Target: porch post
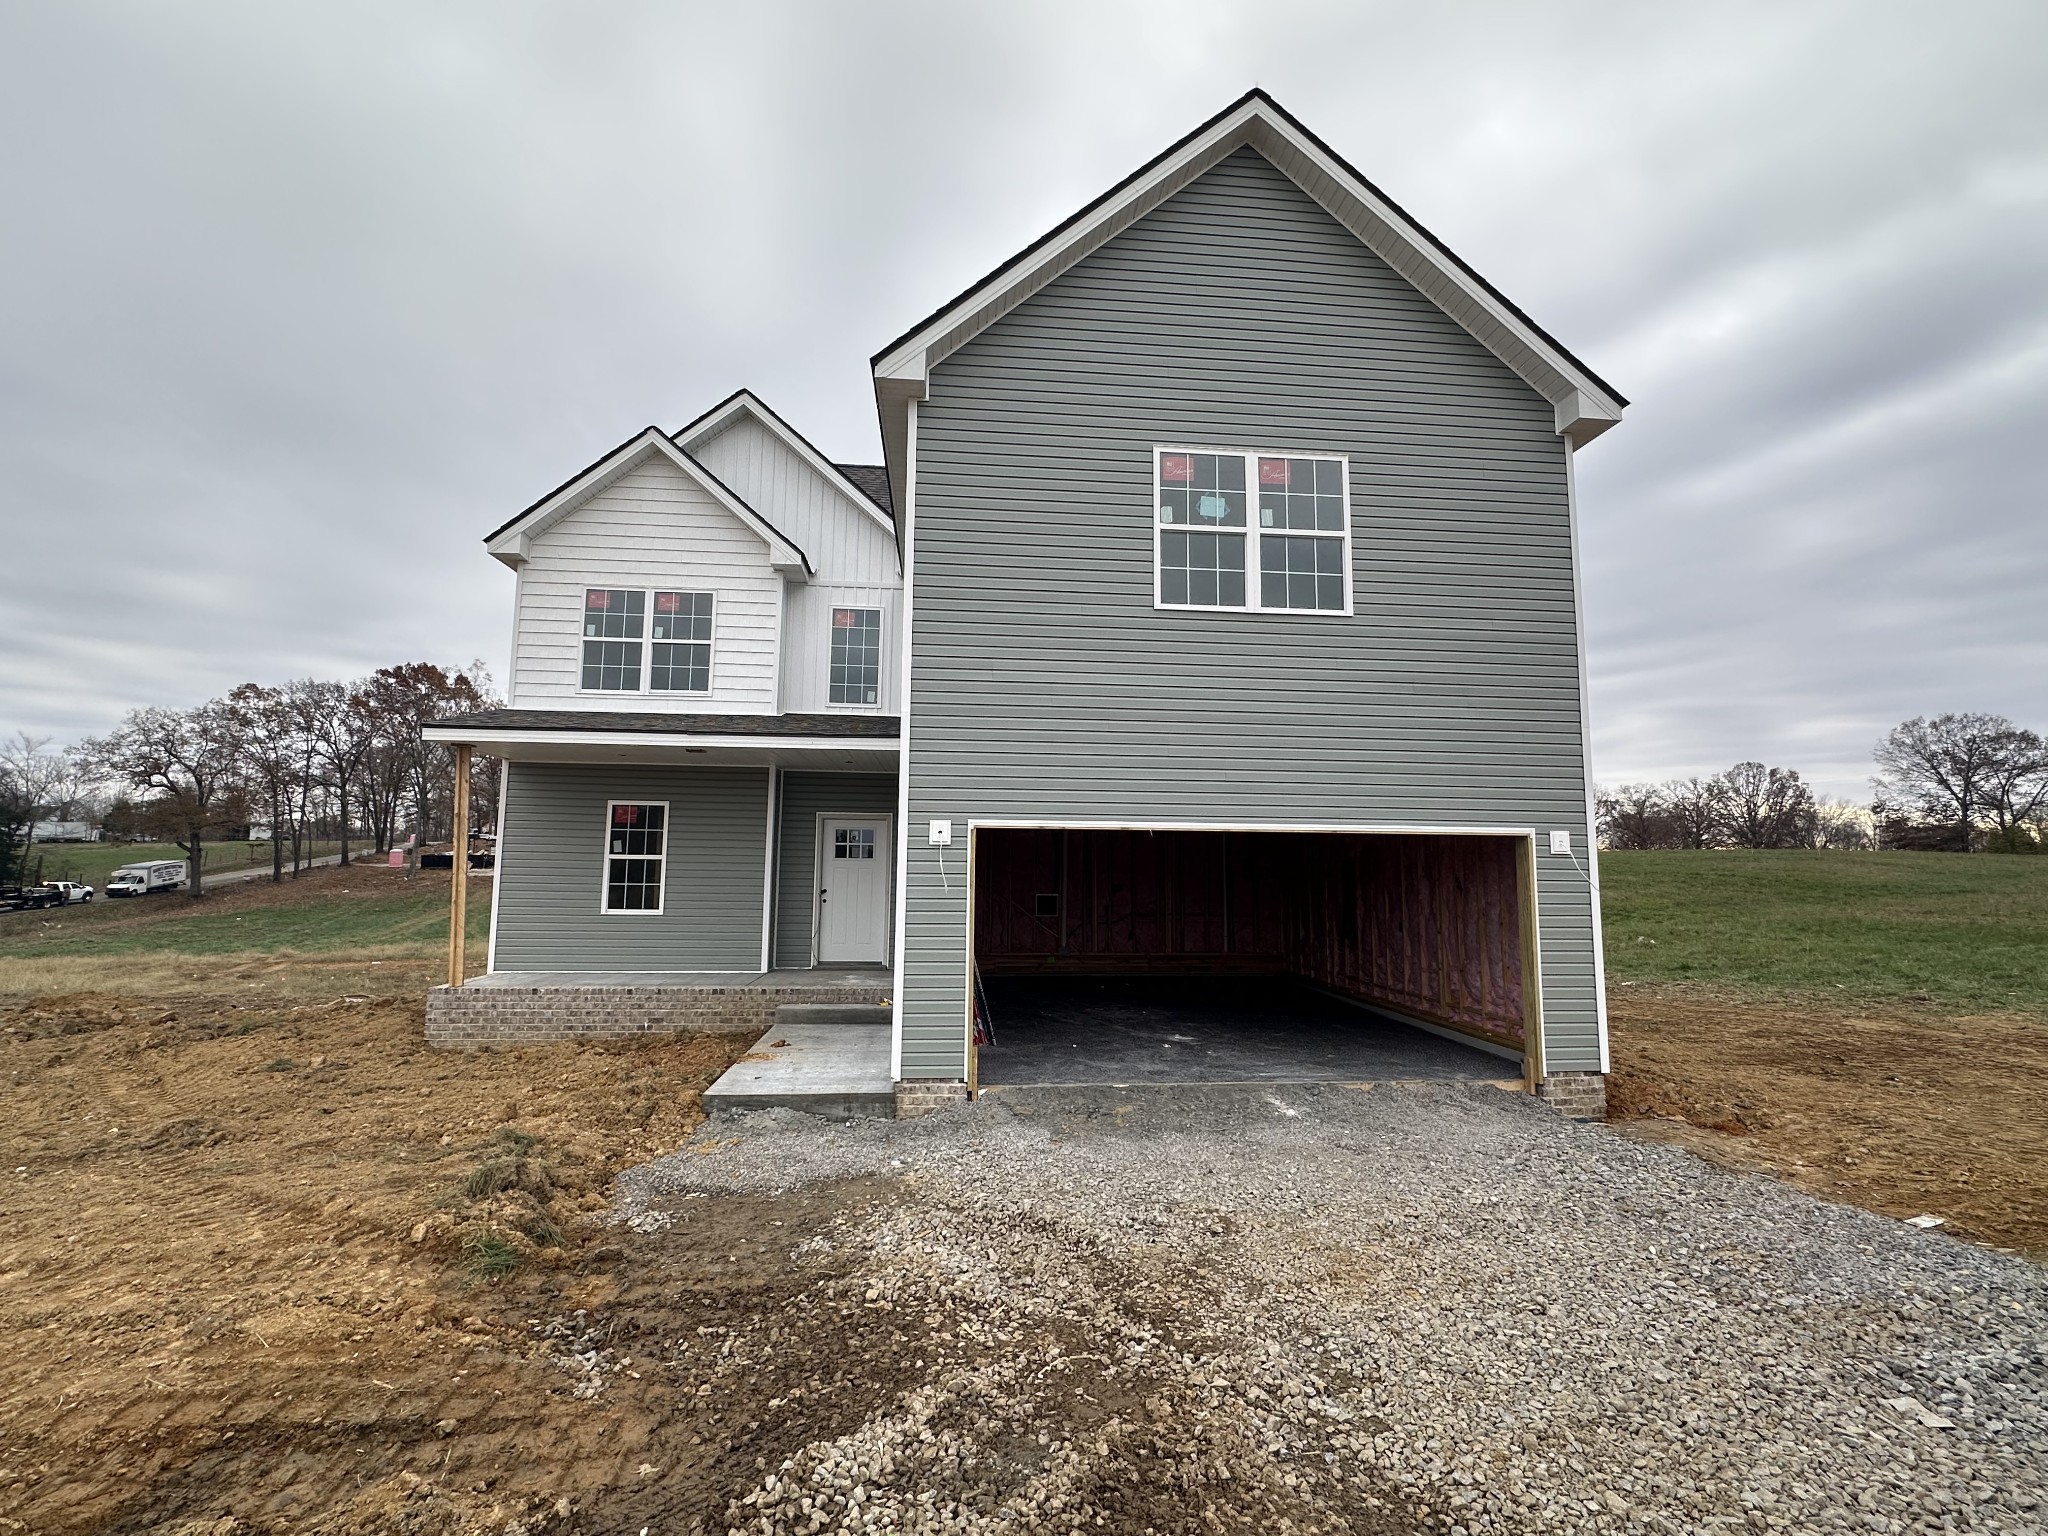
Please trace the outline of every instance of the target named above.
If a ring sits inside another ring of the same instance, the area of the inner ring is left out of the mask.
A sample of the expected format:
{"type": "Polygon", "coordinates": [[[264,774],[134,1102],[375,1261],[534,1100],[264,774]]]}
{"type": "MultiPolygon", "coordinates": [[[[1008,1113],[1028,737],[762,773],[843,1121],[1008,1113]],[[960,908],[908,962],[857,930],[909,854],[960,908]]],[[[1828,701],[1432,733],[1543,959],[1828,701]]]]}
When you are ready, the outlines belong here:
{"type": "Polygon", "coordinates": [[[465,954],[470,794],[471,745],[458,743],[454,748],[455,772],[452,801],[452,824],[453,850],[451,870],[451,897],[448,960],[448,986],[460,988],[465,978],[465,954]]]}

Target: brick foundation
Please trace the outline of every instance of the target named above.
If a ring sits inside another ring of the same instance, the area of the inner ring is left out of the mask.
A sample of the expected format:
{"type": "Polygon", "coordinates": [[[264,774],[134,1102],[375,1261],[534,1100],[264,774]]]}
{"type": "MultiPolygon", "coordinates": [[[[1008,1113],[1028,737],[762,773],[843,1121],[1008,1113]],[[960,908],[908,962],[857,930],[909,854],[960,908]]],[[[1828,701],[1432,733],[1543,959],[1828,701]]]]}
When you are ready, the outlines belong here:
{"type": "Polygon", "coordinates": [[[629,1038],[652,1033],[762,1034],[774,1023],[776,1008],[786,1004],[881,1004],[891,995],[887,977],[870,986],[701,987],[589,986],[432,988],[426,1000],[426,1039],[431,1046],[455,1049],[533,1046],[580,1040],[629,1038]]]}
{"type": "Polygon", "coordinates": [[[896,1083],[896,1119],[916,1118],[969,1102],[968,1084],[961,1080],[919,1079],[902,1079],[896,1083]]]}
{"type": "Polygon", "coordinates": [[[1538,1096],[1568,1118],[1589,1121],[1600,1121],[1606,1119],[1606,1076],[1598,1072],[1563,1072],[1547,1074],[1539,1085],[1538,1096]]]}

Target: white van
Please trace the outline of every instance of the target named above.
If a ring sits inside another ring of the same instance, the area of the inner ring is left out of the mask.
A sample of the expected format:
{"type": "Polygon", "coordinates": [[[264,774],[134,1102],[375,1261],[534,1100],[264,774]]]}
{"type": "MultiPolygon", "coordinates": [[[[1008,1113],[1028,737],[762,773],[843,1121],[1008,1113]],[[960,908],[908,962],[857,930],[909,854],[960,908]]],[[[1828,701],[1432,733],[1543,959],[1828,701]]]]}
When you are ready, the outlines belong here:
{"type": "Polygon", "coordinates": [[[163,890],[175,890],[185,882],[188,865],[182,861],[164,861],[125,866],[114,871],[107,883],[105,893],[109,898],[146,895],[163,890]]]}

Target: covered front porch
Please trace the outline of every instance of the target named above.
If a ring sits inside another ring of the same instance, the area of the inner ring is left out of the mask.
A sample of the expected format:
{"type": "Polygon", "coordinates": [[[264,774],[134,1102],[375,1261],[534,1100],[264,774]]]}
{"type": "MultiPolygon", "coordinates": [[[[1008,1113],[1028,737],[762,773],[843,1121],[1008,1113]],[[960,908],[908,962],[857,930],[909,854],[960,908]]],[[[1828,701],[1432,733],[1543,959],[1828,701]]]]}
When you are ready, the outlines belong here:
{"type": "MultiPolygon", "coordinates": [[[[486,974],[471,978],[462,938],[463,881],[452,901],[448,981],[428,998],[428,1036],[435,1044],[472,1047],[625,1036],[660,1030],[765,1032],[780,1006],[881,1003],[891,996],[898,721],[874,715],[688,715],[549,710],[499,710],[429,726],[426,738],[505,760],[486,974]]],[[[467,806],[457,803],[458,840],[466,834],[467,806]]]]}

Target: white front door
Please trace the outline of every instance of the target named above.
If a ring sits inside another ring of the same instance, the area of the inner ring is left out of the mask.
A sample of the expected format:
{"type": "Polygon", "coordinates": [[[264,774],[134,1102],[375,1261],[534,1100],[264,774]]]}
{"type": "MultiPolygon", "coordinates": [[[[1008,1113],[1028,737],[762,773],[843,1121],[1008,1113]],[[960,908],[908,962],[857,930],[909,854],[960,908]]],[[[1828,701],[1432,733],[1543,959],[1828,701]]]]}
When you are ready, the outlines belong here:
{"type": "Polygon", "coordinates": [[[818,894],[818,964],[884,963],[890,891],[889,869],[891,846],[889,817],[826,817],[821,818],[818,894]]]}

